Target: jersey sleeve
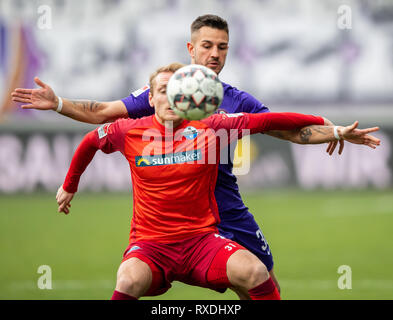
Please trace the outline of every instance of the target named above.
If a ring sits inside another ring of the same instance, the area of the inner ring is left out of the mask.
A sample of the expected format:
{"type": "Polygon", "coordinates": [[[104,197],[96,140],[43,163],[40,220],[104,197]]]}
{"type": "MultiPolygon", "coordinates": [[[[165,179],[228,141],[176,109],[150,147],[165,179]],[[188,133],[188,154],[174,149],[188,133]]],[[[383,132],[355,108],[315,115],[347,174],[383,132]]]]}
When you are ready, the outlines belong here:
{"type": "Polygon", "coordinates": [[[249,129],[251,134],[263,132],[273,130],[290,130],[299,129],[311,125],[324,125],[324,120],[321,116],[307,115],[298,113],[286,112],[277,113],[269,112],[270,113],[258,114],[247,114],[248,122],[245,129],[249,129]]]}
{"type": "Polygon", "coordinates": [[[82,175],[94,157],[97,150],[101,150],[105,153],[112,153],[118,151],[124,152],[124,138],[126,133],[132,125],[133,120],[120,119],[112,123],[103,125],[85,135],[75,152],[65,179],[63,185],[64,190],[70,193],[74,193],[77,191],[81,175],[82,175]]]}
{"type": "Polygon", "coordinates": [[[96,135],[98,139],[98,145],[99,149],[105,153],[112,153],[118,151],[124,153],[124,143],[126,134],[129,130],[135,126],[136,120],[130,119],[119,119],[113,123],[108,123],[103,125],[96,129],[96,135]]]}
{"type": "Polygon", "coordinates": [[[253,114],[245,113],[223,114],[215,114],[201,121],[217,132],[221,129],[226,130],[229,134],[230,141],[241,138],[244,135],[249,134],[260,133],[271,130],[292,130],[311,125],[323,125],[325,120],[321,117],[288,112],[284,113],[275,113],[270,112],[266,113],[253,114]]]}
{"type": "Polygon", "coordinates": [[[229,132],[232,129],[246,129],[249,120],[247,113],[232,113],[227,114],[214,114],[209,117],[202,120],[200,120],[204,123],[210,128],[216,131],[223,129],[229,132]]]}
{"type": "Polygon", "coordinates": [[[121,100],[126,107],[129,117],[133,119],[140,118],[154,114],[154,108],[150,106],[149,101],[149,87],[147,86],[134,92],[129,96],[122,99],[121,100]]]}

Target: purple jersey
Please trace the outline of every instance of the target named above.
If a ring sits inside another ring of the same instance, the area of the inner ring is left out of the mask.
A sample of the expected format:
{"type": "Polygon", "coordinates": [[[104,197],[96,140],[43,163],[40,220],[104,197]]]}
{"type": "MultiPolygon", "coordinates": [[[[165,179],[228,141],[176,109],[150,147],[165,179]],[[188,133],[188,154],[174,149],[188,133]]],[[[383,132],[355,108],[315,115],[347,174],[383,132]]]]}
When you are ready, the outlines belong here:
{"type": "MultiPolygon", "coordinates": [[[[228,220],[237,219],[242,215],[248,213],[248,209],[243,202],[240,194],[236,176],[232,173],[233,165],[232,159],[228,159],[227,164],[220,164],[219,168],[217,181],[215,189],[215,195],[220,215],[222,225],[228,220]]],[[[238,112],[257,113],[269,112],[269,109],[251,95],[227,84],[223,83],[224,93],[223,101],[217,112],[238,113],[238,112]]],[[[154,114],[154,108],[150,106],[148,98],[149,92],[148,86],[134,92],[129,96],[122,100],[126,107],[130,118],[138,118],[154,114]]],[[[236,144],[231,144],[230,148],[234,148],[236,144]]]]}

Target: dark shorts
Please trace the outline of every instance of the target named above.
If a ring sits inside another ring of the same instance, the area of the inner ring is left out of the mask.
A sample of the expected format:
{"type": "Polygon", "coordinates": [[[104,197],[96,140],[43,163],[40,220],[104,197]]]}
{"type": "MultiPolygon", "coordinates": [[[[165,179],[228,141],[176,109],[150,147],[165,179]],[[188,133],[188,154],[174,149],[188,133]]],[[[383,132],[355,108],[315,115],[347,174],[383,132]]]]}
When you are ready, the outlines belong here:
{"type": "Polygon", "coordinates": [[[221,215],[221,223],[217,226],[221,235],[238,243],[256,255],[265,265],[270,272],[274,263],[270,248],[262,232],[251,213],[247,212],[241,215],[237,214],[239,218],[233,219],[233,216],[229,214],[221,215]],[[230,217],[232,219],[225,219],[226,216],[230,217]]]}
{"type": "Polygon", "coordinates": [[[214,233],[204,234],[196,236],[175,243],[163,244],[146,241],[141,241],[130,244],[125,251],[123,257],[123,261],[135,257],[143,261],[148,264],[152,272],[153,277],[150,289],[143,295],[148,296],[158,295],[167,291],[171,286],[171,282],[176,281],[180,281],[188,284],[212,289],[222,292],[227,288],[231,286],[227,277],[226,270],[227,261],[232,254],[238,250],[245,248],[233,241],[214,233]]]}

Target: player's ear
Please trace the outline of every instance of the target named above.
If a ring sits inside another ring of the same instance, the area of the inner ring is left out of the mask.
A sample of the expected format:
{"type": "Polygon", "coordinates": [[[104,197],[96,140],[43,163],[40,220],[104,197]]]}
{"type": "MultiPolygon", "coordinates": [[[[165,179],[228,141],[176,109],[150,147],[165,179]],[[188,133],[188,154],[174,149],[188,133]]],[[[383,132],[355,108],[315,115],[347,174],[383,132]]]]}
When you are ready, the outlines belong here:
{"type": "Polygon", "coordinates": [[[187,49],[191,58],[194,59],[195,55],[195,49],[194,45],[190,42],[187,42],[187,49]]]}
{"type": "Polygon", "coordinates": [[[153,100],[152,102],[153,97],[151,93],[151,91],[149,91],[149,102],[150,106],[154,108],[154,107],[153,100]]]}

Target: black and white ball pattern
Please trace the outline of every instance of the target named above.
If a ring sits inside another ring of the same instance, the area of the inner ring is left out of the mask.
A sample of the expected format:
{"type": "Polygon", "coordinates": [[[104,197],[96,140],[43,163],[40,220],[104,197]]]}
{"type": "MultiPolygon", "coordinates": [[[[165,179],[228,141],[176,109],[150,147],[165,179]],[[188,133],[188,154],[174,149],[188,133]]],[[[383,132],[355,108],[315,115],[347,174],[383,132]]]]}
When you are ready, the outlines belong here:
{"type": "Polygon", "coordinates": [[[207,117],[214,113],[222,103],[223,97],[223,86],[216,73],[205,66],[192,64],[184,67],[176,71],[169,80],[167,87],[167,94],[169,103],[176,114],[183,118],[190,120],[199,120],[207,117]]]}

